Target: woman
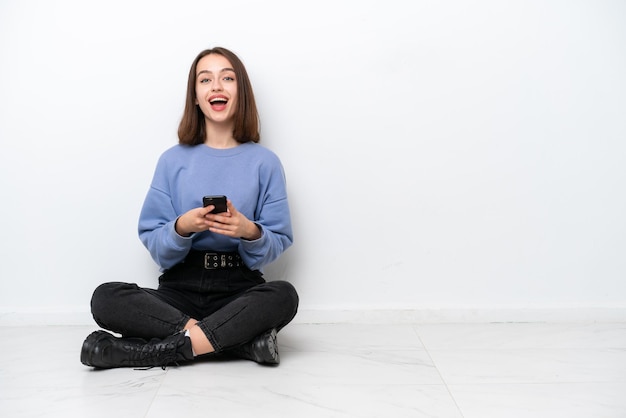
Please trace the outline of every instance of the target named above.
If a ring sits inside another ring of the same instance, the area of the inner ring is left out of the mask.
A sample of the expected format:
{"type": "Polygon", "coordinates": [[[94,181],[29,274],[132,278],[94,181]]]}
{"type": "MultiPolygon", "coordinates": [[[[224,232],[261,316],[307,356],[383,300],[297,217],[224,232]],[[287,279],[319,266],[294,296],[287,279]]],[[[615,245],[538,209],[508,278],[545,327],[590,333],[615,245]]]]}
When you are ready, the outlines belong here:
{"type": "Polygon", "coordinates": [[[91,303],[93,318],[103,328],[121,334],[121,339],[103,330],[91,333],[82,345],[81,361],[85,365],[100,368],[160,366],[189,361],[200,355],[228,352],[259,363],[277,365],[280,361],[276,340],[276,333],[292,320],[297,311],[298,295],[293,286],[285,281],[265,281],[261,272],[263,267],[277,258],[292,244],[292,230],[283,169],[280,160],[273,152],[259,145],[259,118],[250,81],[243,64],[235,54],[225,48],[217,47],[200,53],[193,62],[189,74],[185,110],[178,129],[179,144],[164,152],[158,163],[139,218],[139,237],[163,272],[157,289],[140,288],[136,284],[115,282],[102,284],[94,292],[91,303]],[[216,205],[203,206],[203,197],[209,195],[226,195],[226,212],[212,213],[216,205]]]}

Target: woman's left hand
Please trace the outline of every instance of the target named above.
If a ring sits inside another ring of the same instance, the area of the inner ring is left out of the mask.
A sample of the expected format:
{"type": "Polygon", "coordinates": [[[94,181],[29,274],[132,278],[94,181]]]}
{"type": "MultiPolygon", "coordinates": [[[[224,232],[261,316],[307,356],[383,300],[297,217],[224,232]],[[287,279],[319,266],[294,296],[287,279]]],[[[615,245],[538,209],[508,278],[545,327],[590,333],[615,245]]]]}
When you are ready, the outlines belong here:
{"type": "Polygon", "coordinates": [[[209,231],[231,237],[238,238],[242,238],[248,240],[255,240],[261,237],[261,231],[257,225],[240,212],[239,213],[230,200],[227,200],[227,212],[215,214],[208,213],[204,216],[209,222],[209,231]]]}

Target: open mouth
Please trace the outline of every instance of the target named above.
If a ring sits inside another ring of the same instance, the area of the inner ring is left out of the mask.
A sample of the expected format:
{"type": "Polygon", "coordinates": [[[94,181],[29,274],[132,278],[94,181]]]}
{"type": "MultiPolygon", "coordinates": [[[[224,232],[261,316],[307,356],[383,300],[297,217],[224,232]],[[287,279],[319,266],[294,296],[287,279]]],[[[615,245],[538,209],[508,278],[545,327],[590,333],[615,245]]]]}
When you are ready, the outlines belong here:
{"type": "Polygon", "coordinates": [[[214,97],[209,100],[209,103],[212,109],[217,111],[222,110],[227,106],[228,100],[226,97],[214,97]]]}

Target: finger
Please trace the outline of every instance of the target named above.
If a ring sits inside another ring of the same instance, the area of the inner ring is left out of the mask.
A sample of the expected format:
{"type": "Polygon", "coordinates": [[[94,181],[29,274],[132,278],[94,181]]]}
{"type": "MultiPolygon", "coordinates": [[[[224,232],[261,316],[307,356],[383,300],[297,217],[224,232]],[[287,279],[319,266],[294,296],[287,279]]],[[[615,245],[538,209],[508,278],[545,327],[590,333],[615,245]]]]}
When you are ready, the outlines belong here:
{"type": "Polygon", "coordinates": [[[213,205],[209,205],[207,206],[202,208],[201,214],[202,212],[202,216],[205,216],[211,212],[211,211],[215,209],[215,206],[213,205]]]}
{"type": "Polygon", "coordinates": [[[230,199],[228,199],[227,202],[227,207],[229,212],[234,215],[239,212],[237,210],[230,199]]]}
{"type": "Polygon", "coordinates": [[[233,228],[224,228],[223,226],[217,227],[213,226],[209,228],[209,231],[215,233],[227,236],[233,237],[236,235],[234,230],[231,229],[233,228]]]}

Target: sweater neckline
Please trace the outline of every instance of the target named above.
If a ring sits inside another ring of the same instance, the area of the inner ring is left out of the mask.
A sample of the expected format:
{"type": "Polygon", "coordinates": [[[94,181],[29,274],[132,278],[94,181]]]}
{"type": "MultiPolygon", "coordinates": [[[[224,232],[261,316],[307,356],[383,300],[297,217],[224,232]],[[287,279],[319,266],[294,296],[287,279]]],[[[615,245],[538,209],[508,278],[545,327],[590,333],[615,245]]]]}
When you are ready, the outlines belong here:
{"type": "Polygon", "coordinates": [[[198,147],[201,147],[202,152],[209,155],[217,157],[228,157],[240,154],[253,145],[249,142],[243,143],[231,148],[227,148],[223,149],[210,147],[205,144],[199,144],[198,147]]]}

